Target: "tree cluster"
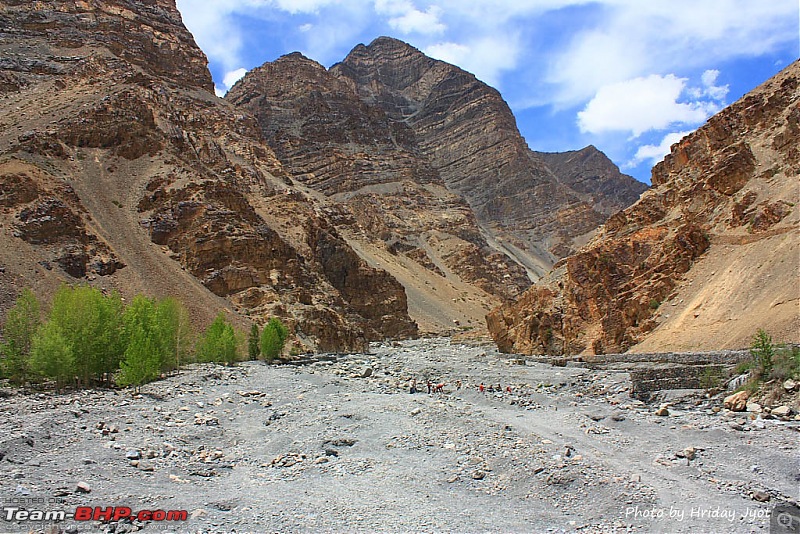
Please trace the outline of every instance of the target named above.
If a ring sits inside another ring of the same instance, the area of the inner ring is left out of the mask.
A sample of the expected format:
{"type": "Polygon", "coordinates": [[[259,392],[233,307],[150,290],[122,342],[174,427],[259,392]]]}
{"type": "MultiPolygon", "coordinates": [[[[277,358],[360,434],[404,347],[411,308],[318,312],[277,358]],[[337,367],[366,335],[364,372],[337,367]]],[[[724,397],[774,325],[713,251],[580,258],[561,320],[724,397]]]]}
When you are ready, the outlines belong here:
{"type": "MultiPolygon", "coordinates": [[[[198,335],[193,329],[186,309],[172,297],[156,300],[139,294],[127,305],[118,293],[105,294],[98,289],[87,286],[72,287],[64,285],[55,294],[48,313],[43,316],[40,303],[29,289],[23,290],[15,304],[6,314],[0,345],[0,373],[13,384],[49,380],[55,382],[56,388],[118,385],[138,387],[193,361],[232,364],[238,361],[243,338],[226,319],[224,313],[220,313],[208,328],[198,335]]],[[[258,357],[261,351],[273,358],[281,353],[289,331],[275,318],[268,323],[260,339],[256,325],[256,344],[251,339],[248,349],[251,358],[258,357]]]]}

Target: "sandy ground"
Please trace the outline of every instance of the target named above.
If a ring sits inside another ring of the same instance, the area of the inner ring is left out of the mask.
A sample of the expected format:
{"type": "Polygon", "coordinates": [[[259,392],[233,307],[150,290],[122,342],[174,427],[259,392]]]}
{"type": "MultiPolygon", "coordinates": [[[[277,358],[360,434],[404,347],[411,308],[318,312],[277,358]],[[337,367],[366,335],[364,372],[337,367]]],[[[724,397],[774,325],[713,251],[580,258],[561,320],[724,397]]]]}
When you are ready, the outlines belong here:
{"type": "Polygon", "coordinates": [[[768,532],[772,509],[798,500],[798,422],[748,417],[719,409],[722,400],[695,394],[668,397],[670,416],[656,416],[656,408],[630,398],[628,373],[519,362],[488,347],[454,344],[443,338],[373,346],[371,354],[344,356],[303,366],[271,366],[251,361],[232,368],[209,365],[195,366],[165,380],[145,386],[137,396],[131,391],[87,391],[58,395],[8,390],[1,400],[0,496],[4,501],[0,532],[433,532],[768,532]],[[9,508],[74,512],[78,506],[187,511],[188,521],[62,521],[54,524],[9,519],[9,508]],[[445,384],[443,393],[427,393],[426,381],[445,384]],[[409,394],[409,381],[415,377],[422,392],[409,394]],[[481,382],[503,391],[477,391],[481,382]]]}

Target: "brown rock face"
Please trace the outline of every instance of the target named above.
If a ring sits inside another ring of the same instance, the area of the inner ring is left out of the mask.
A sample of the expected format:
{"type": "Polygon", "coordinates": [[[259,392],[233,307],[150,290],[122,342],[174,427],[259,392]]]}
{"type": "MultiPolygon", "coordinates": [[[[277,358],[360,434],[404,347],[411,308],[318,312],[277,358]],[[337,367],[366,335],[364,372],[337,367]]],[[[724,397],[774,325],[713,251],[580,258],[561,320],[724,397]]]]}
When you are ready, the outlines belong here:
{"type": "Polygon", "coordinates": [[[587,181],[588,175],[564,163],[558,170],[568,169],[561,180],[539,155],[531,151],[519,133],[514,116],[498,92],[457,67],[429,58],[409,45],[390,38],[378,38],[368,46],[358,45],[343,62],[332,67],[331,72],[353,87],[364,102],[382,109],[390,118],[407,124],[415,134],[419,150],[439,173],[447,187],[464,198],[474,211],[479,225],[494,238],[506,253],[514,257],[536,277],[548,271],[554,262],[574,247],[573,239],[595,229],[607,217],[586,201],[597,202],[605,206],[604,212],[610,211],[612,205],[626,205],[641,187],[630,188],[630,179],[605,171],[602,186],[581,185],[583,192],[573,191],[569,185],[587,181]],[[607,193],[625,190],[625,198],[606,200],[607,193]]]}
{"type": "Polygon", "coordinates": [[[568,187],[583,201],[588,203],[597,211],[607,216],[611,216],[636,202],[643,193],[648,189],[647,185],[621,173],[618,167],[603,153],[591,145],[580,150],[557,153],[534,152],[535,155],[542,159],[560,183],[568,187]]]}
{"type": "Polygon", "coordinates": [[[354,239],[379,245],[394,255],[419,251],[407,257],[436,265],[429,255],[445,265],[461,280],[502,299],[508,299],[520,293],[530,284],[523,269],[508,258],[491,249],[482,235],[467,203],[447,190],[439,174],[419,151],[414,132],[404,122],[391,118],[381,109],[362,102],[351,86],[327,71],[320,65],[296,53],[249,72],[225,98],[256,116],[266,138],[293,178],[326,195],[337,204],[337,226],[354,239]],[[449,241],[454,244],[441,254],[433,242],[449,241]]]}
{"type": "Polygon", "coordinates": [[[45,298],[61,280],[76,277],[120,290],[123,294],[174,295],[186,304],[201,327],[224,308],[241,324],[275,315],[285,319],[297,339],[310,348],[335,351],[362,350],[368,340],[416,335],[416,325],[409,319],[403,287],[386,272],[368,265],[338,234],[321,205],[287,183],[288,175],[265,142],[255,118],[215,97],[204,54],[196,47],[171,0],[92,2],[0,2],[0,88],[4,98],[0,146],[0,264],[4,265],[0,306],[6,309],[22,286],[34,287],[45,298]]]}
{"type": "Polygon", "coordinates": [[[611,217],[588,247],[561,262],[553,275],[528,291],[513,305],[496,308],[487,318],[489,329],[502,351],[536,353],[622,352],[639,343],[636,350],[736,347],[746,346],[756,329],[763,326],[785,341],[796,341],[799,330],[795,301],[800,220],[796,207],[800,194],[797,185],[800,163],[798,153],[800,105],[800,63],[796,62],[748,95],[710,119],[707,124],[672,147],[672,152],[652,170],[653,187],[633,206],[611,217]]]}

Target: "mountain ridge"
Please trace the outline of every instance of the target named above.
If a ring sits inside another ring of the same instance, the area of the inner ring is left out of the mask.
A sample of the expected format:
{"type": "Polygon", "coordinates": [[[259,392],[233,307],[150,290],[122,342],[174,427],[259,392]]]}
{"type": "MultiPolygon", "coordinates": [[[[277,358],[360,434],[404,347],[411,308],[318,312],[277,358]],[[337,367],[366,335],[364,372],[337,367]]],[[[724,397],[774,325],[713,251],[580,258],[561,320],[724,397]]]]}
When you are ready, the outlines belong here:
{"type": "Polygon", "coordinates": [[[796,62],[707,121],[705,125],[672,146],[671,153],[652,170],[652,187],[632,206],[610,217],[589,245],[559,263],[553,273],[527,291],[515,304],[495,308],[487,317],[490,332],[502,350],[514,352],[581,353],[745,348],[758,328],[765,328],[781,341],[796,342],[800,326],[800,316],[797,312],[800,250],[797,177],[800,171],[797,141],[800,137],[800,90],[800,62],[796,62]]]}

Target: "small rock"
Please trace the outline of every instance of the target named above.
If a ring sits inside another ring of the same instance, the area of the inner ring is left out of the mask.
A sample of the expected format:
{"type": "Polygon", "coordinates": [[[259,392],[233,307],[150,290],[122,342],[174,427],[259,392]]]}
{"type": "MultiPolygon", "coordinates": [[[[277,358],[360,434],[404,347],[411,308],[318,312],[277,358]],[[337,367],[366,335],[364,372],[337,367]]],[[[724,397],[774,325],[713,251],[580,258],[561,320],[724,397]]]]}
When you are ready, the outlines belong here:
{"type": "Polygon", "coordinates": [[[751,495],[752,499],[761,502],[768,502],[771,498],[770,494],[764,491],[760,490],[754,490],[751,495]]]}
{"type": "Polygon", "coordinates": [[[420,414],[422,410],[419,408],[415,408],[410,412],[410,416],[415,416],[420,414]]]}
{"type": "Polygon", "coordinates": [[[669,416],[670,414],[669,410],[665,407],[660,407],[655,413],[655,415],[660,416],[669,416]]]}
{"type": "Polygon", "coordinates": [[[632,474],[629,481],[639,483],[641,482],[641,474],[632,474]]]}
{"type": "Polygon", "coordinates": [[[792,409],[788,406],[784,405],[779,407],[772,409],[771,413],[775,416],[782,417],[786,417],[792,414],[792,409]]]}
{"type": "Polygon", "coordinates": [[[447,482],[452,484],[453,483],[457,481],[458,481],[459,478],[458,475],[452,475],[451,477],[447,479],[447,482]]]}
{"type": "Polygon", "coordinates": [[[476,480],[481,480],[485,478],[486,474],[484,471],[480,470],[476,470],[476,471],[472,473],[472,478],[476,480]]]}
{"type": "Polygon", "coordinates": [[[371,367],[367,367],[363,372],[362,371],[361,378],[367,378],[371,377],[373,373],[373,369],[371,367]]]}
{"type": "Polygon", "coordinates": [[[75,489],[75,493],[82,493],[87,494],[92,492],[91,488],[88,483],[82,481],[77,483],[75,489]]]}
{"type": "Polygon", "coordinates": [[[209,513],[204,509],[196,509],[191,512],[190,516],[193,520],[194,519],[206,516],[209,513]]]}
{"type": "Polygon", "coordinates": [[[752,413],[761,413],[763,410],[761,405],[757,403],[753,402],[749,402],[747,403],[746,404],[746,411],[752,413]]]}
{"type": "Polygon", "coordinates": [[[737,393],[735,393],[725,398],[723,402],[724,407],[732,411],[737,412],[741,412],[746,409],[747,401],[750,394],[746,389],[737,393]]]}
{"type": "Polygon", "coordinates": [[[135,449],[129,449],[126,453],[126,458],[129,460],[138,460],[142,457],[139,451],[135,449]]]}
{"type": "Polygon", "coordinates": [[[783,387],[786,392],[791,393],[798,389],[799,386],[800,388],[800,384],[796,381],[792,379],[788,379],[783,383],[783,387]]]}
{"type": "Polygon", "coordinates": [[[149,472],[153,472],[155,469],[152,463],[143,461],[140,461],[138,465],[138,469],[142,471],[149,472]]]}

